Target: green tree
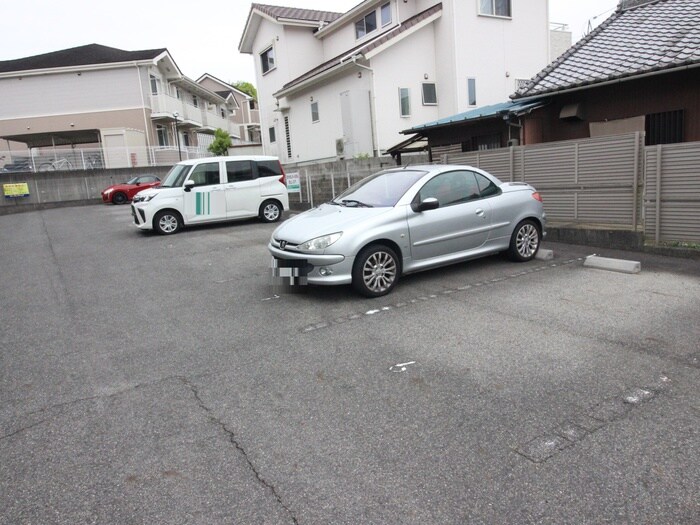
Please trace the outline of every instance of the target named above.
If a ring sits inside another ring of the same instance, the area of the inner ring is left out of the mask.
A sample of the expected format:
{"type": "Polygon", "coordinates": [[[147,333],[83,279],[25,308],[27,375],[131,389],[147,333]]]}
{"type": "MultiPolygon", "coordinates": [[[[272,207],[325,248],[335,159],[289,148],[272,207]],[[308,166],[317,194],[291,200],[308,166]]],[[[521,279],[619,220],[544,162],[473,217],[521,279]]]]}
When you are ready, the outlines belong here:
{"type": "Polygon", "coordinates": [[[232,141],[229,133],[218,127],[215,132],[215,137],[212,143],[209,146],[207,150],[217,156],[222,156],[227,154],[228,150],[232,145],[232,141]]]}
{"type": "Polygon", "coordinates": [[[250,82],[244,81],[238,81],[232,84],[235,88],[242,92],[247,94],[254,98],[257,102],[257,91],[255,87],[250,82]]]}

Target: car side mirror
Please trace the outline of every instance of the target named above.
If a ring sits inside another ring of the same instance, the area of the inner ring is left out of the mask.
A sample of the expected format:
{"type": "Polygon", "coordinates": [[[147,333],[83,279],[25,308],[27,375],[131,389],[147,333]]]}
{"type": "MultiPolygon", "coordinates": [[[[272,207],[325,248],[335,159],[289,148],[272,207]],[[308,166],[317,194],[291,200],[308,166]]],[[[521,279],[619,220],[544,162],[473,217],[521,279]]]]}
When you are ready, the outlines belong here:
{"type": "Polygon", "coordinates": [[[190,192],[191,190],[195,185],[195,181],[191,180],[187,180],[184,185],[184,191],[186,192],[190,192]]]}
{"type": "Polygon", "coordinates": [[[439,202],[437,198],[433,197],[428,197],[422,201],[413,205],[412,208],[414,211],[419,213],[424,211],[429,210],[437,209],[439,206],[439,202]]]}

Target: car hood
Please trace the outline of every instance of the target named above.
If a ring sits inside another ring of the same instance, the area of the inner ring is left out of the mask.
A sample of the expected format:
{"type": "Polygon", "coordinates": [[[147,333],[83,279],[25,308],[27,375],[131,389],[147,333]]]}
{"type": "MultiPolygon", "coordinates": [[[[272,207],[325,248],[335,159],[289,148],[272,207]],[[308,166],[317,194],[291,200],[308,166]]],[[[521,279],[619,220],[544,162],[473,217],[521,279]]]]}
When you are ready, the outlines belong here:
{"type": "Polygon", "coordinates": [[[285,240],[294,244],[299,244],[320,236],[338,232],[342,232],[387,213],[394,209],[390,207],[367,208],[363,207],[349,207],[323,204],[316,208],[309,210],[287,220],[276,229],[273,235],[276,239],[285,240]]]}
{"type": "Polygon", "coordinates": [[[127,189],[133,186],[128,184],[122,183],[119,184],[115,184],[108,187],[103,190],[103,192],[110,190],[115,191],[113,190],[118,190],[127,189]]]}

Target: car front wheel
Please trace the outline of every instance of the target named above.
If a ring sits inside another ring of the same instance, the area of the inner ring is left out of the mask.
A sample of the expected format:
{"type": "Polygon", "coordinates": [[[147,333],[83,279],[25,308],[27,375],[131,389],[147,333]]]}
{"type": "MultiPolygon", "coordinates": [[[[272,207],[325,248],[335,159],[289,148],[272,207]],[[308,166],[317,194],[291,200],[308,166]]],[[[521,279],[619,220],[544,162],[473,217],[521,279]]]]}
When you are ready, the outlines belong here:
{"type": "Polygon", "coordinates": [[[397,254],[390,248],[383,245],[373,245],[363,249],[359,254],[356,259],[352,274],[352,284],[356,291],[367,297],[379,297],[388,294],[395,286],[399,278],[399,264],[397,254]]]}
{"type": "Polygon", "coordinates": [[[113,204],[118,205],[119,205],[123,204],[127,202],[127,197],[124,193],[120,192],[118,192],[113,195],[112,200],[113,204]]]}
{"type": "Polygon", "coordinates": [[[529,261],[534,258],[540,246],[540,232],[537,224],[533,221],[528,219],[520,222],[516,227],[512,235],[508,252],[509,257],[513,260],[519,262],[524,262],[529,261]]]}
{"type": "Polygon", "coordinates": [[[164,210],[157,213],[154,218],[153,223],[154,228],[160,235],[169,235],[178,232],[182,226],[182,221],[179,215],[175,212],[168,210],[164,210]]]}

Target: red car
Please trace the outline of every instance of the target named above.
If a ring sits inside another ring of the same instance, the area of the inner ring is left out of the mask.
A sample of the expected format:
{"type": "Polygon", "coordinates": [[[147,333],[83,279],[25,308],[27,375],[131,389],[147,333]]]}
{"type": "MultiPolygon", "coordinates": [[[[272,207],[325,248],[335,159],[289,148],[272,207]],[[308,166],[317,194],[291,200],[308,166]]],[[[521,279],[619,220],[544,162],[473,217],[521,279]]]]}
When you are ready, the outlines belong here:
{"type": "Polygon", "coordinates": [[[131,200],[135,194],[144,189],[155,187],[160,185],[160,179],[153,175],[143,175],[134,177],[125,183],[110,186],[101,192],[103,203],[123,204],[131,200]]]}

